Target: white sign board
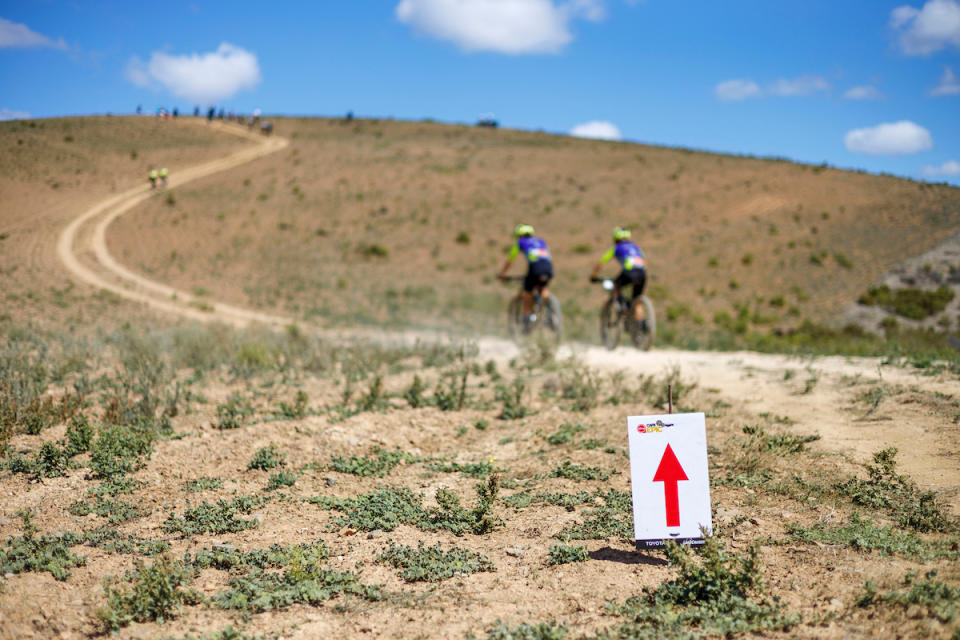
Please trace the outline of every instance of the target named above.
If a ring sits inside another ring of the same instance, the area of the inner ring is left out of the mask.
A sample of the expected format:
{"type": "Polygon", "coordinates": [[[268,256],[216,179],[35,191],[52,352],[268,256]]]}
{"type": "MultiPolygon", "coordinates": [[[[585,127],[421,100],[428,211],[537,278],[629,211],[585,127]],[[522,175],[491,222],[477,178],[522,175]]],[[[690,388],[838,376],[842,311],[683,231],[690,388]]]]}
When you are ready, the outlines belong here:
{"type": "Polygon", "coordinates": [[[686,544],[698,544],[703,542],[701,527],[711,536],[712,529],[710,493],[705,424],[705,417],[703,413],[631,416],[627,419],[631,474],[635,539],[642,546],[662,546],[667,539],[686,544]]]}

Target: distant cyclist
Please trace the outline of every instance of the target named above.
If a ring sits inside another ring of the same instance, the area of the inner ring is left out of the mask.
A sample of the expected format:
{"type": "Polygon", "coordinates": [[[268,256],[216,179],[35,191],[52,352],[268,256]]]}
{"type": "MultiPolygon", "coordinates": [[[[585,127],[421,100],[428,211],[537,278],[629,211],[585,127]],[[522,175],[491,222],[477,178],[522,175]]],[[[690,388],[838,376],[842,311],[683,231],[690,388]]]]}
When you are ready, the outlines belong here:
{"type": "Polygon", "coordinates": [[[151,189],[156,188],[156,184],[159,174],[156,168],[152,168],[147,175],[151,185],[151,189]]]}
{"type": "MultiPolygon", "coordinates": [[[[613,297],[619,296],[623,286],[632,286],[631,301],[635,301],[644,292],[646,281],[646,265],[643,251],[634,243],[630,240],[631,234],[630,230],[622,227],[616,227],[613,232],[614,246],[603,255],[591,273],[590,280],[595,281],[602,267],[612,258],[616,257],[622,268],[621,272],[614,281],[613,297]]],[[[643,322],[642,305],[634,303],[634,321],[643,322]]]]}
{"type": "Polygon", "coordinates": [[[167,183],[168,170],[166,167],[162,167],[159,171],[158,174],[161,182],[161,186],[166,187],[167,183]]]}
{"type": "Polygon", "coordinates": [[[530,316],[533,310],[533,291],[540,287],[542,296],[545,301],[549,296],[548,285],[553,276],[553,268],[550,252],[545,241],[541,238],[534,236],[534,228],[527,224],[519,224],[515,227],[513,236],[516,241],[511,248],[506,261],[498,275],[498,279],[505,279],[512,262],[522,252],[528,263],[528,270],[523,282],[522,310],[525,317],[530,316]]]}

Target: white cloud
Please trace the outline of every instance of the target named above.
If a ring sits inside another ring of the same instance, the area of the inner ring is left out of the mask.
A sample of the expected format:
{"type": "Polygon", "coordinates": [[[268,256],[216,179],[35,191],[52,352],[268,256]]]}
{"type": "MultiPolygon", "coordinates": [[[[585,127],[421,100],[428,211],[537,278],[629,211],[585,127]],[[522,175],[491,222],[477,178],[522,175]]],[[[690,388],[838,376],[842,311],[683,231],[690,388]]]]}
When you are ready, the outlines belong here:
{"type": "Polygon", "coordinates": [[[715,92],[717,98],[723,101],[739,101],[751,98],[770,96],[792,97],[797,96],[808,96],[821,91],[827,91],[830,87],[830,83],[821,76],[813,75],[806,75],[793,78],[781,78],[763,88],[751,79],[737,79],[725,81],[716,85],[715,92]]]}
{"type": "Polygon", "coordinates": [[[723,101],[738,101],[761,96],[763,92],[756,83],[750,80],[737,79],[722,82],[715,86],[715,91],[717,98],[723,101]]]}
{"type": "Polygon", "coordinates": [[[0,48],[23,48],[46,47],[62,50],[67,49],[67,45],[62,38],[55,40],[34,31],[25,25],[0,18],[0,48]]]}
{"type": "Polygon", "coordinates": [[[951,46],[960,49],[960,0],[928,0],[920,10],[906,4],[891,11],[890,25],[898,34],[898,40],[901,50],[908,55],[927,55],[951,46]]]}
{"type": "Polygon", "coordinates": [[[941,166],[928,165],[921,168],[920,172],[923,176],[931,178],[944,177],[953,177],[960,176],[960,161],[952,160],[944,162],[941,166]]]}
{"type": "Polygon", "coordinates": [[[153,53],[147,63],[135,56],[129,61],[124,76],[133,84],[143,87],[161,87],[176,96],[199,104],[208,105],[230,98],[238,92],[254,88],[261,80],[257,56],[252,53],[228,43],[222,43],[215,52],[177,56],[158,51],[153,53]]]}
{"type": "Polygon", "coordinates": [[[607,121],[589,121],[575,126],[570,130],[569,135],[576,137],[618,141],[622,139],[622,134],[618,127],[612,123],[607,121]]]}
{"type": "Polygon", "coordinates": [[[6,108],[2,108],[0,111],[0,121],[26,119],[30,118],[30,114],[28,112],[13,110],[6,108]]]}
{"type": "Polygon", "coordinates": [[[950,67],[945,67],[940,80],[940,84],[929,93],[933,96],[960,95],[960,81],[950,67]]]}
{"type": "Polygon", "coordinates": [[[844,93],[844,98],[850,100],[873,100],[882,99],[884,96],[877,88],[871,85],[863,85],[861,86],[856,86],[849,89],[844,93]]]}
{"type": "Polygon", "coordinates": [[[928,130],[910,121],[900,121],[895,123],[884,123],[873,127],[850,130],[844,137],[844,142],[848,151],[873,155],[898,155],[911,154],[931,149],[933,145],[933,138],[928,130]]]}
{"type": "Polygon", "coordinates": [[[489,51],[514,55],[525,54],[557,53],[573,39],[569,29],[570,20],[577,18],[598,22],[606,17],[604,0],[570,0],[558,5],[552,0],[401,0],[394,11],[397,20],[428,36],[452,42],[466,52],[489,51]]]}
{"type": "Polygon", "coordinates": [[[789,79],[780,79],[768,87],[767,91],[772,95],[779,96],[808,96],[821,91],[825,91],[829,89],[830,85],[823,77],[815,75],[806,75],[795,78],[789,79]]]}

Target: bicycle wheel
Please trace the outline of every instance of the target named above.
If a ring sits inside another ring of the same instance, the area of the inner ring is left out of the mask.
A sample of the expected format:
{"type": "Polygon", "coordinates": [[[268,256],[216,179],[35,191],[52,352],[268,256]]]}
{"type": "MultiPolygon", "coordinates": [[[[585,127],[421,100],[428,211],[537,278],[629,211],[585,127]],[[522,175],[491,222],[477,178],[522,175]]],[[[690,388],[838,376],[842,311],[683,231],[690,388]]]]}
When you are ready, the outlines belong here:
{"type": "Polygon", "coordinates": [[[639,323],[634,322],[631,315],[630,330],[632,342],[637,349],[648,350],[652,347],[654,340],[656,328],[656,321],[654,308],[652,303],[646,296],[642,295],[634,301],[634,304],[642,304],[644,319],[639,323]]]}
{"type": "Polygon", "coordinates": [[[551,293],[547,298],[543,307],[543,326],[552,332],[557,342],[561,341],[563,322],[560,304],[557,298],[551,293]]]}
{"type": "Polygon", "coordinates": [[[518,342],[522,339],[524,332],[524,321],[522,305],[522,300],[518,296],[509,301],[507,313],[508,331],[511,339],[518,342]]]}
{"type": "Polygon", "coordinates": [[[602,341],[605,347],[611,350],[615,349],[619,341],[621,332],[620,313],[613,299],[609,299],[603,306],[600,313],[600,328],[602,341]]]}

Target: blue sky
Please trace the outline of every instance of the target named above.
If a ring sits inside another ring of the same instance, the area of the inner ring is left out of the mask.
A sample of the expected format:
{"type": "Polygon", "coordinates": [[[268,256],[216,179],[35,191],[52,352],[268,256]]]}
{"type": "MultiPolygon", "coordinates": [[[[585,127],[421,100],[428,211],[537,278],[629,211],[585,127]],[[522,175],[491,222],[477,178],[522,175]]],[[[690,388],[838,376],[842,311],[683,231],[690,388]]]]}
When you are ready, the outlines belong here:
{"type": "Polygon", "coordinates": [[[244,113],[260,107],[265,113],[370,116],[472,122],[482,113],[493,112],[503,126],[794,159],[960,184],[960,0],[776,0],[688,0],[397,0],[201,3],[64,2],[37,0],[0,5],[0,118],[132,112],[138,103],[149,111],[161,105],[186,110],[213,102],[244,113]]]}

